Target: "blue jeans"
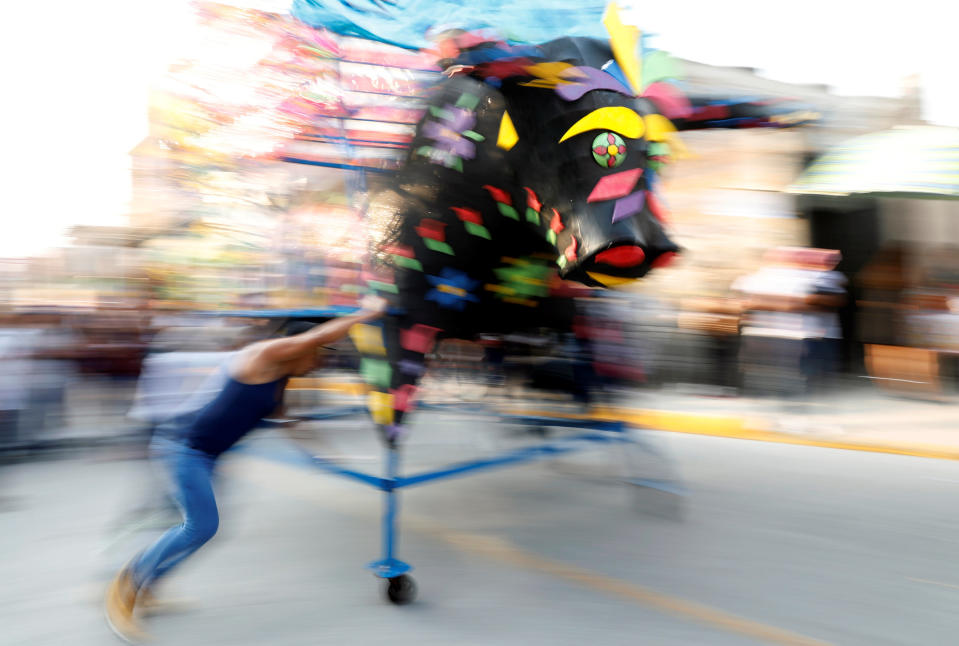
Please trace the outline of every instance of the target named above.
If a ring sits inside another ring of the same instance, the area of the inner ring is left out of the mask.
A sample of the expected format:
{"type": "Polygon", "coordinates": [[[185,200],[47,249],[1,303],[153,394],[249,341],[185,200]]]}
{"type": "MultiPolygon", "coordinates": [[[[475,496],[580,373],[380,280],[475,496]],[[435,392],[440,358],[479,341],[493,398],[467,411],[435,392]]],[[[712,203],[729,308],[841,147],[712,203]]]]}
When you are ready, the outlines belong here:
{"type": "Polygon", "coordinates": [[[173,486],[173,495],[183,514],[183,522],[169,530],[136,558],[131,567],[134,582],[139,587],[148,586],[165,575],[212,538],[218,529],[218,513],[212,483],[215,458],[201,451],[191,448],[182,442],[156,436],[151,444],[152,454],[166,464],[173,486]]]}

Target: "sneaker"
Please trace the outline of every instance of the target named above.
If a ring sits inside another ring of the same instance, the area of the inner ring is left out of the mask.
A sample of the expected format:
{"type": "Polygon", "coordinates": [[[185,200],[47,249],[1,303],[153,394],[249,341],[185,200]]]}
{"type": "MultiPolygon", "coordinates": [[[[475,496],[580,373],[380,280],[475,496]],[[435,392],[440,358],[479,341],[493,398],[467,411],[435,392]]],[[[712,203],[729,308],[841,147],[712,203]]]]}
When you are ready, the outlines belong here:
{"type": "Polygon", "coordinates": [[[107,622],[112,631],[121,639],[128,643],[138,643],[146,640],[148,636],[140,627],[134,616],[134,611],[136,603],[137,590],[128,569],[123,569],[111,583],[107,591],[105,602],[105,613],[107,622]]]}
{"type": "Polygon", "coordinates": [[[188,611],[193,608],[195,604],[192,600],[184,599],[180,599],[158,598],[152,588],[145,587],[138,592],[136,603],[136,609],[143,617],[147,617],[156,615],[178,613],[188,611]]]}

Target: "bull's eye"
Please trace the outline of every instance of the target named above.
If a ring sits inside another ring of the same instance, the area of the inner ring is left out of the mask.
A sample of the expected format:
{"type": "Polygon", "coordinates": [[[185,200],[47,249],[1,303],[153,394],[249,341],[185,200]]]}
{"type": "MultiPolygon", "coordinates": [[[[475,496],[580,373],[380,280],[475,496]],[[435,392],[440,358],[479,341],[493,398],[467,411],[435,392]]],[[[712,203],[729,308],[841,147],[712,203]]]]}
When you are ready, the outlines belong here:
{"type": "Polygon", "coordinates": [[[625,143],[622,137],[615,133],[611,132],[603,132],[593,140],[591,148],[594,159],[601,166],[605,168],[613,168],[619,166],[625,160],[627,151],[625,143]]]}

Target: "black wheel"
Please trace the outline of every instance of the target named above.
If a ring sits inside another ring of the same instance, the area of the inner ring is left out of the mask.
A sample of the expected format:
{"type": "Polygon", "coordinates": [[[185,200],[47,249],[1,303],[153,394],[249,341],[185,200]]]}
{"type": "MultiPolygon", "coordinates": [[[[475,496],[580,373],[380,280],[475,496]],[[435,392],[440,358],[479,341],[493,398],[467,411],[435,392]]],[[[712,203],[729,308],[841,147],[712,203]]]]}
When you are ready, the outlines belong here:
{"type": "Polygon", "coordinates": [[[417,592],[417,587],[413,578],[408,575],[404,574],[396,577],[389,578],[385,589],[387,597],[391,603],[398,605],[405,605],[410,603],[415,600],[417,592]]]}

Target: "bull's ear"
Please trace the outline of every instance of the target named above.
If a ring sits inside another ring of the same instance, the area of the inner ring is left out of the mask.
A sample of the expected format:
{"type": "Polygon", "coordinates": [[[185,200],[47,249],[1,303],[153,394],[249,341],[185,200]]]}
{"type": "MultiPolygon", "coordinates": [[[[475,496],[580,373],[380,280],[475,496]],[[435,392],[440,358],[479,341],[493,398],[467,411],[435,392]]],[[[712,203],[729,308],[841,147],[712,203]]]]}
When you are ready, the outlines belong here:
{"type": "Polygon", "coordinates": [[[433,186],[463,183],[477,185],[477,176],[484,180],[479,184],[502,181],[501,177],[511,172],[507,159],[508,151],[520,140],[506,112],[506,101],[501,91],[487,83],[464,75],[458,75],[443,81],[432,89],[422,118],[417,126],[403,174],[429,174],[428,180],[433,186]]]}
{"type": "Polygon", "coordinates": [[[688,116],[672,119],[677,130],[689,130],[713,128],[788,127],[811,124],[819,120],[820,114],[813,106],[786,99],[777,99],[767,100],[752,98],[743,98],[698,96],[690,98],[690,108],[688,116]]]}

